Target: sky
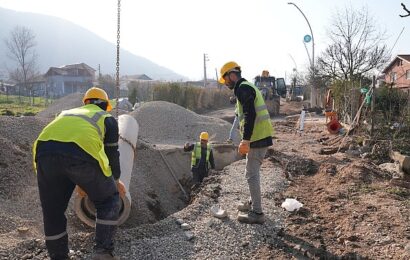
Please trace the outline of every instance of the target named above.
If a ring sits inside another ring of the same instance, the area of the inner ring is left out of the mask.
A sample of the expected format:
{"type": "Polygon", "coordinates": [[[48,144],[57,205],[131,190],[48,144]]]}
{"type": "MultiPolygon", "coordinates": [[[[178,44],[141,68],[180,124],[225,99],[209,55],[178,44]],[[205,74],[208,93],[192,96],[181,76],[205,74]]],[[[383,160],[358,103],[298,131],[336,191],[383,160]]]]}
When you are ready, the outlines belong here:
{"type": "MultiPolygon", "coordinates": [[[[310,60],[307,51],[312,55],[312,41],[304,45],[303,40],[304,36],[310,34],[309,26],[302,14],[295,6],[287,3],[291,1],[297,5],[307,18],[313,31],[315,59],[329,44],[328,32],[336,12],[350,6],[356,9],[365,7],[376,22],[377,29],[386,32],[386,43],[393,56],[400,54],[410,54],[410,17],[401,18],[398,14],[406,14],[399,3],[403,2],[410,10],[410,0],[236,0],[210,0],[204,1],[188,0],[121,0],[121,48],[148,59],[192,80],[201,80],[204,76],[204,54],[206,54],[206,74],[208,79],[215,79],[223,63],[235,60],[242,68],[244,78],[252,79],[264,70],[268,70],[271,76],[289,78],[294,68],[301,72],[306,71],[310,60]]],[[[83,27],[116,45],[117,15],[117,0],[0,0],[0,7],[20,11],[49,15],[65,19],[83,27]]]]}

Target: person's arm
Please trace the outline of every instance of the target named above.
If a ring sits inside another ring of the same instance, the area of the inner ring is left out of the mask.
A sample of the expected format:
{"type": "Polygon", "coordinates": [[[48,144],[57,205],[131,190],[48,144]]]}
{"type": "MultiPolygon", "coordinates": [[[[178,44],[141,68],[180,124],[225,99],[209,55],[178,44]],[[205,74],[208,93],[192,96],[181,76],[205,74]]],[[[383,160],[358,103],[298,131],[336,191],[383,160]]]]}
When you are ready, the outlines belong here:
{"type": "Polygon", "coordinates": [[[195,145],[196,144],[193,144],[185,143],[184,147],[184,151],[187,152],[189,152],[193,150],[195,145]]]}
{"type": "Polygon", "coordinates": [[[115,180],[119,179],[121,175],[119,155],[118,146],[119,135],[118,124],[115,118],[113,117],[107,117],[104,122],[106,131],[104,139],[104,149],[109,161],[109,165],[111,166],[112,174],[115,180]]]}
{"type": "Polygon", "coordinates": [[[237,92],[237,97],[242,106],[244,118],[244,128],[242,140],[250,140],[253,132],[254,124],[256,117],[256,113],[254,103],[256,96],[255,90],[251,87],[247,85],[244,85],[240,86],[237,92]]]}

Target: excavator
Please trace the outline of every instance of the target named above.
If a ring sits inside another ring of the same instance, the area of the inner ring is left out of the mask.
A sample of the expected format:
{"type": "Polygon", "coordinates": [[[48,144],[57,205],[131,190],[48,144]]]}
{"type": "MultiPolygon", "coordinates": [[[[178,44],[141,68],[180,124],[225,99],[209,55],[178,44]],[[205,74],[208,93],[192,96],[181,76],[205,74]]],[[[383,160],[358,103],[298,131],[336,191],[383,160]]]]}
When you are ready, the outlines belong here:
{"type": "Polygon", "coordinates": [[[274,116],[279,114],[280,104],[280,97],[286,97],[286,86],[285,82],[283,78],[276,78],[270,75],[269,70],[263,70],[261,75],[256,76],[254,79],[254,83],[256,87],[260,90],[265,100],[270,116],[274,116]]]}

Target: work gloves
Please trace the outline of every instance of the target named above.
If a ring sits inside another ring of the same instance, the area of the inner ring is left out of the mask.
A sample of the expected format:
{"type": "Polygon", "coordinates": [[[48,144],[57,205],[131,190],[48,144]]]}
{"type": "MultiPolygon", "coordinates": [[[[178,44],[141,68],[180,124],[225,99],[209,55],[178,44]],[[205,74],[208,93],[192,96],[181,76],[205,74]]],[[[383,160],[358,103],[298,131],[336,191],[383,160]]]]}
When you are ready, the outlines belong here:
{"type": "Polygon", "coordinates": [[[248,140],[242,140],[239,145],[238,150],[239,154],[241,155],[245,155],[249,152],[250,148],[250,141],[248,140]]]}
{"type": "Polygon", "coordinates": [[[117,181],[116,179],[117,189],[121,198],[124,198],[126,193],[126,190],[124,185],[123,182],[118,179],[117,181]]]}

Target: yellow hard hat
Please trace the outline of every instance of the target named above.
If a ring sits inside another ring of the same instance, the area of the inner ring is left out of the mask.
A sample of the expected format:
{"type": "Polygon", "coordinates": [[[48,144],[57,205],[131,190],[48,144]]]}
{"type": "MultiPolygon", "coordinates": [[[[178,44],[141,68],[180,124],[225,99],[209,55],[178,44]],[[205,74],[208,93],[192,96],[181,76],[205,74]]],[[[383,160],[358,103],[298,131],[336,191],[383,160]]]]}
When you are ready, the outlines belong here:
{"type": "Polygon", "coordinates": [[[235,62],[234,61],[230,61],[230,62],[225,63],[220,70],[220,74],[219,83],[221,84],[225,84],[224,75],[228,72],[234,70],[232,69],[236,69],[240,70],[240,66],[235,62]]]}
{"type": "Polygon", "coordinates": [[[201,132],[200,137],[201,140],[208,140],[209,139],[209,135],[208,132],[201,132]]]}
{"type": "Polygon", "coordinates": [[[103,100],[107,102],[107,110],[108,112],[112,110],[112,106],[111,106],[107,93],[102,89],[97,87],[93,87],[89,89],[88,89],[83,98],[83,102],[84,104],[86,100],[91,99],[98,99],[103,100]]]}

